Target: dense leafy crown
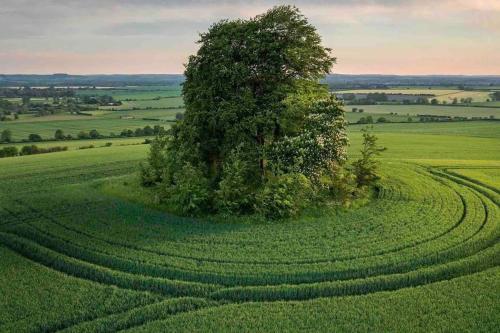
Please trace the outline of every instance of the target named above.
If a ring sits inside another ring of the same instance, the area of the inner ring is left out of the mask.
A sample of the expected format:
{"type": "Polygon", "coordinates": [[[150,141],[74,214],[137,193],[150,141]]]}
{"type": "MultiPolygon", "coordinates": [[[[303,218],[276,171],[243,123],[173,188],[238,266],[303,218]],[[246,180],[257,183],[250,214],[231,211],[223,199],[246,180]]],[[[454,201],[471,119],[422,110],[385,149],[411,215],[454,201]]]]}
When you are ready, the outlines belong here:
{"type": "MultiPolygon", "coordinates": [[[[194,173],[206,180],[208,195],[212,192],[222,196],[221,203],[235,193],[226,193],[232,186],[240,194],[236,197],[243,198],[245,193],[255,193],[273,178],[289,174],[300,174],[313,182],[319,180],[323,171],[335,164],[341,164],[346,158],[347,138],[345,132],[346,125],[341,107],[319,80],[328,73],[335,60],[330,54],[330,49],[321,46],[321,39],[316,30],[296,8],[291,6],[280,6],[249,20],[221,21],[211,26],[208,32],[201,35],[200,47],[196,55],[190,56],[185,72],[186,80],[182,89],[186,107],[185,117],[153,145],[150,162],[159,166],[150,170],[148,176],[152,176],[167,188],[165,196],[172,195],[174,188],[178,189],[182,177],[181,173],[189,169],[192,177],[194,173]]],[[[248,200],[242,200],[246,202],[236,204],[239,210],[256,206],[248,200]]],[[[219,205],[213,202],[209,206],[213,209],[219,205]]]]}

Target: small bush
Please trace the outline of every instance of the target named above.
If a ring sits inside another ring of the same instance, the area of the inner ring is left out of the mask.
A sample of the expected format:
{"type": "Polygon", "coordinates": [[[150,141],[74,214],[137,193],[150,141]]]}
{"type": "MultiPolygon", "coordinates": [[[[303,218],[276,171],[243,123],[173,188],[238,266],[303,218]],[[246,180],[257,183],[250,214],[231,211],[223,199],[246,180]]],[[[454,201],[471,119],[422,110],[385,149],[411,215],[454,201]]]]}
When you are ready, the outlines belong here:
{"type": "Polygon", "coordinates": [[[78,139],[89,139],[90,137],[89,133],[88,133],[84,131],[80,131],[77,135],[78,139]]]}
{"type": "Polygon", "coordinates": [[[183,168],[174,174],[174,185],[170,186],[166,189],[167,195],[167,202],[177,211],[183,214],[193,216],[198,215],[203,212],[206,212],[210,210],[210,204],[211,194],[209,188],[209,182],[200,170],[190,164],[185,164],[183,168]]]}
{"type": "Polygon", "coordinates": [[[30,134],[28,138],[28,140],[34,142],[38,142],[42,141],[42,137],[40,135],[36,134],[30,134]]]}
{"type": "Polygon", "coordinates": [[[291,217],[297,215],[309,202],[313,193],[311,183],[303,174],[297,173],[292,173],[273,177],[269,179],[261,191],[257,196],[257,201],[256,208],[257,212],[270,219],[278,219],[291,217]]]}
{"type": "Polygon", "coordinates": [[[247,213],[252,211],[255,200],[254,201],[254,196],[248,184],[247,180],[249,172],[248,168],[245,162],[240,159],[237,153],[224,164],[222,179],[219,184],[219,188],[216,192],[217,204],[218,211],[222,213],[247,213]]]}
{"type": "Polygon", "coordinates": [[[0,150],[0,158],[9,157],[13,157],[18,155],[19,153],[17,148],[13,146],[11,147],[5,147],[1,149],[0,150]]]}
{"type": "Polygon", "coordinates": [[[366,186],[372,184],[379,179],[377,172],[378,167],[378,163],[374,158],[387,149],[384,147],[380,147],[377,143],[378,138],[374,134],[369,133],[367,129],[363,129],[363,146],[361,152],[362,157],[353,163],[354,169],[355,174],[358,187],[366,186]]]}
{"type": "Polygon", "coordinates": [[[338,165],[332,165],[329,169],[324,172],[320,178],[320,183],[321,193],[325,199],[329,201],[332,199],[337,202],[348,207],[354,198],[356,198],[359,192],[356,185],[356,178],[354,174],[348,170],[338,165]]]}

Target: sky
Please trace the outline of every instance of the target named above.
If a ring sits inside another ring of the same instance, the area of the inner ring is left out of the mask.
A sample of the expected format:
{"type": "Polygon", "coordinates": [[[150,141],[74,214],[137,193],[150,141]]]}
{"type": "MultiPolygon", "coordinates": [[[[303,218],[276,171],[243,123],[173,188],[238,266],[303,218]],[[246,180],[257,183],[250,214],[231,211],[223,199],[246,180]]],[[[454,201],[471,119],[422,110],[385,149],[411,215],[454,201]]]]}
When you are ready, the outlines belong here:
{"type": "Polygon", "coordinates": [[[43,74],[58,73],[81,74],[117,74],[182,73],[188,56],[196,52],[199,33],[205,32],[213,22],[223,19],[248,18],[264,12],[276,4],[295,4],[318,30],[325,46],[332,48],[337,61],[331,72],[346,74],[423,74],[500,75],[500,0],[314,0],[280,1],[262,0],[258,1],[124,0],[0,0],[0,74],[43,74]]]}

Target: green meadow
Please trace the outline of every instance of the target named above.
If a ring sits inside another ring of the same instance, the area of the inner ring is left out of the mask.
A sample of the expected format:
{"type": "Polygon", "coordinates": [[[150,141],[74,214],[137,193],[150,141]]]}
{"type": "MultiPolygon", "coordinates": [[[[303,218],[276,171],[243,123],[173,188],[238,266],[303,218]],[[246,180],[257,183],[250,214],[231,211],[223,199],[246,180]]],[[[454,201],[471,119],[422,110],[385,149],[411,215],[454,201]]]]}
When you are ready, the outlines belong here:
{"type": "MultiPolygon", "coordinates": [[[[500,281],[498,238],[500,234],[500,123],[486,122],[375,124],[373,129],[387,150],[382,157],[380,191],[366,204],[348,209],[307,210],[301,217],[276,223],[238,223],[177,217],[167,213],[140,188],[137,177],[140,163],[147,157],[148,145],[140,144],[141,139],[115,139],[111,147],[77,150],[75,140],[70,151],[0,159],[0,295],[0,332],[62,331],[66,332],[237,331],[329,331],[333,321],[336,331],[435,331],[438,326],[451,331],[494,331],[498,325],[500,281]]],[[[361,143],[361,125],[349,126],[350,156],[357,156],[361,143]]],[[[108,139],[84,142],[98,144],[108,139]]]]}

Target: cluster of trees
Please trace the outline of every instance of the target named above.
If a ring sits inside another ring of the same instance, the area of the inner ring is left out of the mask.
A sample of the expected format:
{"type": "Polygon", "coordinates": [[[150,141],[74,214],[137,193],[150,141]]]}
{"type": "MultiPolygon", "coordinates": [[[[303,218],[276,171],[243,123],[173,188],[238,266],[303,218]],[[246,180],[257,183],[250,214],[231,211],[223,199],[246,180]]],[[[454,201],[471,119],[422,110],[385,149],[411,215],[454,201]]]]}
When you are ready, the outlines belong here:
{"type": "Polygon", "coordinates": [[[352,107],[352,112],[355,113],[357,112],[362,113],[364,112],[364,109],[363,108],[359,108],[359,109],[355,107],[353,109],[352,107]]]}
{"type": "MultiPolygon", "coordinates": [[[[135,130],[127,129],[122,130],[119,135],[112,133],[108,136],[101,135],[98,131],[94,129],[88,132],[84,131],[80,131],[77,135],[77,139],[94,139],[110,137],[135,137],[150,136],[154,136],[159,134],[165,130],[163,126],[156,125],[152,127],[148,125],[143,128],[136,128],[135,130]]],[[[62,130],[56,131],[55,138],[58,139],[58,134],[62,134],[57,132],[62,130]]],[[[66,140],[68,138],[66,135],[66,140]]],[[[70,135],[69,139],[71,139],[70,135]]]]}
{"type": "MultiPolygon", "coordinates": [[[[297,214],[308,205],[327,200],[349,201],[360,194],[366,185],[365,177],[356,173],[367,171],[361,167],[348,168],[346,149],[348,143],[344,113],[341,105],[319,81],[329,71],[336,59],[330,55],[330,49],[323,47],[317,31],[295,7],[279,6],[250,20],[222,21],[211,26],[209,32],[201,35],[201,46],[196,55],[190,56],[185,72],[186,80],[182,88],[186,107],[184,119],[178,122],[167,132],[161,133],[152,144],[147,165],[143,166],[142,175],[143,185],[156,187],[159,198],[178,213],[188,215],[211,213],[234,214],[259,214],[269,218],[285,218],[297,214]]],[[[375,162],[366,165],[365,159],[358,162],[374,172],[375,162]]],[[[374,145],[371,149],[377,152],[376,139],[366,145],[374,145]]]]}
{"type": "Polygon", "coordinates": [[[125,137],[132,137],[137,136],[135,137],[144,136],[152,136],[157,135],[164,131],[165,131],[164,127],[157,125],[153,127],[152,127],[148,125],[143,128],[138,128],[134,130],[127,129],[123,130],[120,134],[120,136],[125,137]]]}
{"type": "Polygon", "coordinates": [[[21,148],[21,150],[14,146],[6,147],[0,149],[0,158],[7,157],[21,156],[28,155],[40,154],[56,152],[67,151],[69,147],[63,146],[59,146],[44,148],[39,147],[35,145],[26,145],[21,148]]]}
{"type": "Polygon", "coordinates": [[[26,86],[22,88],[0,88],[0,96],[3,96],[9,98],[54,98],[75,97],[75,90],[68,88],[56,88],[52,86],[48,88],[33,88],[26,86]]]}
{"type": "Polygon", "coordinates": [[[15,103],[9,102],[8,100],[0,99],[0,121],[5,121],[10,120],[13,118],[7,116],[13,116],[14,119],[17,119],[19,113],[22,113],[22,107],[15,103]]]}
{"type": "Polygon", "coordinates": [[[356,94],[352,93],[347,93],[342,95],[342,99],[350,104],[354,104],[353,103],[365,105],[376,104],[382,102],[387,102],[388,100],[387,94],[383,92],[375,92],[373,93],[369,93],[365,96],[367,97],[357,99],[356,94]]]}
{"type": "Polygon", "coordinates": [[[6,129],[5,131],[4,129],[0,135],[0,143],[8,143],[12,142],[12,132],[10,130],[6,129]]]}
{"type": "Polygon", "coordinates": [[[17,148],[17,147],[12,146],[10,147],[4,147],[0,149],[0,158],[18,156],[19,152],[17,148]]]}
{"type": "MultiPolygon", "coordinates": [[[[361,117],[357,122],[357,124],[373,124],[374,122],[374,120],[372,116],[370,115],[366,117],[361,117]]],[[[390,122],[390,120],[384,117],[379,117],[376,119],[376,123],[385,123],[390,122]]],[[[409,119],[411,119],[410,117],[409,119]]]]}
{"type": "Polygon", "coordinates": [[[104,106],[118,106],[122,104],[122,102],[120,101],[116,101],[112,96],[106,95],[94,95],[96,96],[84,95],[81,100],[85,104],[97,105],[104,106]]]}

